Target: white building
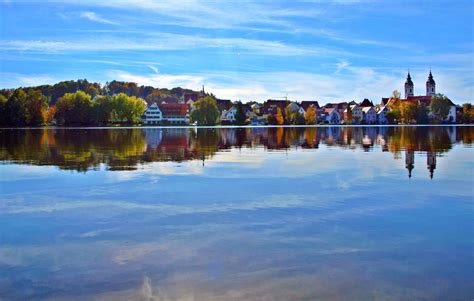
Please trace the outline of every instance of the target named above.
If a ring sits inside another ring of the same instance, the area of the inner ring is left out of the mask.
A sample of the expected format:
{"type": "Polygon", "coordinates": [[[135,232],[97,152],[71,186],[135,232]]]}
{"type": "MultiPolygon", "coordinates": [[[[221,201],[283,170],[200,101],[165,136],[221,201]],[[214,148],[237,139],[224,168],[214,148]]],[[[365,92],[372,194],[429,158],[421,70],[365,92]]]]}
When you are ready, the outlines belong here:
{"type": "Polygon", "coordinates": [[[364,107],[362,108],[363,116],[363,121],[367,124],[373,124],[377,123],[377,114],[373,107],[364,107]]]}
{"type": "MultiPolygon", "coordinates": [[[[356,105],[351,105],[349,106],[351,110],[352,118],[351,123],[354,124],[358,124],[362,121],[364,116],[361,108],[359,105],[355,104],[356,105]]],[[[344,115],[346,120],[346,122],[348,122],[347,111],[347,107],[344,111],[344,115]]]]}
{"type": "Polygon", "coordinates": [[[236,121],[236,117],[237,108],[234,106],[227,110],[224,109],[221,114],[221,122],[230,122],[232,123],[236,121]]]}
{"type": "Polygon", "coordinates": [[[162,122],[163,120],[163,115],[159,107],[156,103],[154,103],[147,107],[147,108],[145,112],[142,117],[142,122],[145,124],[158,124],[162,122]]]}

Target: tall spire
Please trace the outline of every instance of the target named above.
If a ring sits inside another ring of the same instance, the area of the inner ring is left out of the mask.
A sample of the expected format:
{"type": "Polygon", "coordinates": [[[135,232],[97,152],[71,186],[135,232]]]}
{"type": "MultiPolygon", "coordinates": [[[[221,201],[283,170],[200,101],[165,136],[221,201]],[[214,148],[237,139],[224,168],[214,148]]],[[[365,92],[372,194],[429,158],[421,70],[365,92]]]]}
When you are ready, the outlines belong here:
{"type": "Polygon", "coordinates": [[[407,78],[405,84],[405,98],[407,98],[414,95],[414,86],[413,82],[411,78],[410,72],[408,69],[408,73],[407,78]]]}
{"type": "Polygon", "coordinates": [[[426,82],[426,96],[434,96],[436,93],[436,84],[433,77],[431,70],[431,68],[429,74],[427,81],[426,82]]]}
{"type": "Polygon", "coordinates": [[[408,72],[406,82],[409,83],[413,84],[409,70],[408,72]]]}

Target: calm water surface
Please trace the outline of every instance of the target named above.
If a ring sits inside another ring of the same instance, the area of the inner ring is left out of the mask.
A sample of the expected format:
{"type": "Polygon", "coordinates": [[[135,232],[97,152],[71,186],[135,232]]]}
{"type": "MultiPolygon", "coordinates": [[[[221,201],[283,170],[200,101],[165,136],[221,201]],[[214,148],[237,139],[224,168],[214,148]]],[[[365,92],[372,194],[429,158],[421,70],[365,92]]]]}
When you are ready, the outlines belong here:
{"type": "Polygon", "coordinates": [[[111,129],[66,129],[0,130],[0,300],[471,300],[474,296],[474,184],[473,127],[390,127],[326,128],[165,129],[161,128],[111,129]]]}

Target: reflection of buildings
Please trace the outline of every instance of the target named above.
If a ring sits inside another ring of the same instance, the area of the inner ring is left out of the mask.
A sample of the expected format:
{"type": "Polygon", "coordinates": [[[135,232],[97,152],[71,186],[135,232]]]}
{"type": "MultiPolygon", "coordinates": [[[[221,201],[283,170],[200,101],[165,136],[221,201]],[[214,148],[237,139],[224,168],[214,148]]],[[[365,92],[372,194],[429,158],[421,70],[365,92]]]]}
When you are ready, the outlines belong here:
{"type": "Polygon", "coordinates": [[[162,134],[163,130],[159,128],[150,128],[145,131],[145,136],[147,147],[151,148],[155,148],[161,143],[162,139],[162,134]]]}
{"type": "MultiPolygon", "coordinates": [[[[405,158],[406,168],[408,171],[408,176],[410,179],[412,175],[412,171],[414,168],[415,159],[414,155],[414,151],[406,149],[405,152],[405,158]]],[[[434,171],[436,168],[436,153],[434,152],[428,151],[427,154],[427,168],[429,171],[430,178],[433,179],[434,171]]]]}
{"type": "Polygon", "coordinates": [[[0,161],[13,161],[28,164],[55,165],[61,168],[84,171],[103,164],[115,169],[134,169],[138,164],[149,162],[201,160],[211,158],[216,152],[233,148],[262,148],[268,150],[317,149],[324,145],[331,148],[356,149],[367,151],[381,150],[391,152],[396,160],[404,156],[409,179],[414,171],[415,153],[427,153],[427,167],[432,178],[436,167],[436,156],[451,149],[452,145],[460,140],[469,145],[474,139],[474,129],[466,127],[281,127],[192,129],[186,128],[145,128],[101,130],[68,130],[48,129],[32,131],[0,131],[0,161]]]}
{"type": "Polygon", "coordinates": [[[410,179],[412,175],[412,171],[414,167],[414,152],[407,149],[405,152],[406,157],[405,159],[406,167],[408,171],[408,176],[410,179]]]}
{"type": "Polygon", "coordinates": [[[430,177],[432,180],[434,171],[436,168],[436,154],[433,152],[428,152],[427,155],[427,169],[428,169],[430,173],[430,177]]]}

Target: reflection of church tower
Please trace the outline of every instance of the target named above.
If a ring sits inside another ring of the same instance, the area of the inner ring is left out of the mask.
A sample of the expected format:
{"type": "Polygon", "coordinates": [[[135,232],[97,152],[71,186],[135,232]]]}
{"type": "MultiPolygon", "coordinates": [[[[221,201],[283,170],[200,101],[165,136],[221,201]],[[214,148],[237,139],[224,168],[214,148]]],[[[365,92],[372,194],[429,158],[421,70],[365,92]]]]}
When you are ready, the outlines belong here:
{"type": "Polygon", "coordinates": [[[426,96],[434,96],[436,93],[436,85],[432,75],[431,70],[430,71],[429,76],[427,81],[426,84],[426,96]]]}
{"type": "Polygon", "coordinates": [[[407,98],[414,95],[414,85],[409,72],[408,73],[407,78],[405,84],[405,98],[407,98]]]}
{"type": "Polygon", "coordinates": [[[412,171],[414,168],[414,152],[409,150],[405,150],[406,160],[405,159],[406,165],[407,170],[408,168],[408,176],[410,179],[412,175],[412,171]]]}
{"type": "Polygon", "coordinates": [[[427,155],[427,169],[428,169],[430,173],[430,177],[432,180],[434,171],[436,168],[436,154],[433,152],[428,152],[427,155]]]}

